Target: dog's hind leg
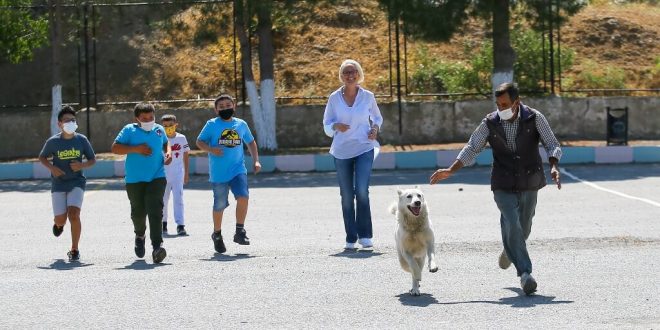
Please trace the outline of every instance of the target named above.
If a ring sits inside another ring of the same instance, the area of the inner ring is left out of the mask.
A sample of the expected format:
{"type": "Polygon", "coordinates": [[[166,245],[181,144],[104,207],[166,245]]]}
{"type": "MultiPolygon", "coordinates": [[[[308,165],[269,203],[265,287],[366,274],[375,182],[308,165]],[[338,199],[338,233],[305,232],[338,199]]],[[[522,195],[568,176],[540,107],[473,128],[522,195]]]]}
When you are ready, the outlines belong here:
{"type": "Polygon", "coordinates": [[[399,251],[398,256],[399,261],[402,269],[407,272],[412,273],[411,269],[408,264],[408,263],[399,251]]]}

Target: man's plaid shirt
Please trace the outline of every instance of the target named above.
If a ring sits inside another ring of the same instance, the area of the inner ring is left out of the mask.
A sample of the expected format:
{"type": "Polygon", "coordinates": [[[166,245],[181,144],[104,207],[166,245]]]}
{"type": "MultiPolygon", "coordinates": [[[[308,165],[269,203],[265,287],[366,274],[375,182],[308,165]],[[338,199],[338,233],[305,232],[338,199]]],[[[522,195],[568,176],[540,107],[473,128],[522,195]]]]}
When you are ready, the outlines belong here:
{"type": "MultiPolygon", "coordinates": [[[[485,118],[472,134],[468,142],[461,151],[457,158],[465,166],[469,166],[474,163],[478,154],[483,151],[486,145],[489,132],[485,118]]],[[[546,118],[538,111],[528,107],[529,110],[536,114],[535,125],[540,135],[540,139],[546,151],[548,157],[553,157],[560,161],[562,154],[560,145],[549,125],[546,118]]],[[[502,119],[501,122],[505,133],[508,148],[512,151],[516,151],[516,134],[518,130],[520,119],[519,113],[514,123],[502,119]]]]}

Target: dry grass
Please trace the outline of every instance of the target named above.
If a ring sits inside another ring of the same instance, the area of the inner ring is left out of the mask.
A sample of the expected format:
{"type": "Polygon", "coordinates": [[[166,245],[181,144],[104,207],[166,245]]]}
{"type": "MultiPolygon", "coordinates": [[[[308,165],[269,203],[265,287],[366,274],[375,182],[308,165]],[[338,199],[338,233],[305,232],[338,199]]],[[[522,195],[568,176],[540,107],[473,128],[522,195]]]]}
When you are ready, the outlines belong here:
{"type": "MultiPolygon", "coordinates": [[[[327,5],[316,8],[310,17],[295,17],[293,26],[277,26],[275,69],[277,96],[326,96],[340,85],[337,76],[338,65],[346,58],[353,58],[363,65],[366,78],[363,86],[379,94],[390,94],[390,72],[388,48],[388,24],[385,14],[374,0],[347,2],[334,6],[327,5]]],[[[198,40],[199,32],[209,28],[209,22],[198,8],[191,8],[172,18],[166,26],[178,26],[178,29],[164,28],[155,32],[150,40],[141,40],[141,67],[148,75],[133,82],[134,86],[145,89],[146,98],[195,98],[199,95],[212,96],[224,91],[233,93],[233,40],[230,15],[231,7],[227,6],[220,15],[215,14],[226,27],[219,27],[213,40],[198,40]]],[[[569,80],[579,76],[582,70],[594,70],[587,65],[587,60],[595,61],[599,67],[617,67],[626,71],[626,87],[657,88],[660,83],[660,73],[652,71],[659,54],[658,37],[660,29],[660,8],[649,4],[619,5],[601,1],[596,5],[590,6],[572,18],[562,30],[562,46],[576,50],[575,66],[563,76],[569,80]],[[617,25],[614,31],[608,29],[608,23],[613,17],[617,25]]],[[[448,43],[430,43],[408,39],[408,74],[414,72],[417,60],[416,50],[422,45],[427,48],[430,56],[448,61],[463,61],[467,55],[463,52],[464,44],[477,44],[487,38],[488,32],[484,22],[472,21],[448,43]]],[[[258,78],[258,57],[254,50],[254,71],[258,78]]]]}

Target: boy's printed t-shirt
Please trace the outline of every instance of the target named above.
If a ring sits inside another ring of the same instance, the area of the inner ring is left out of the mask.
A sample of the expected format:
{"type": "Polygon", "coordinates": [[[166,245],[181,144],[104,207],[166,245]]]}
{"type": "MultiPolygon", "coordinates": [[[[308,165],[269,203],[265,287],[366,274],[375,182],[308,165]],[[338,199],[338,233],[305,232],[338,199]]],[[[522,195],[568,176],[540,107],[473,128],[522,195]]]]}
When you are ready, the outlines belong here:
{"type": "Polygon", "coordinates": [[[244,120],[234,117],[229,121],[224,121],[218,117],[213,119],[208,120],[197,139],[207,144],[211,147],[221,147],[224,153],[220,156],[209,153],[209,181],[213,183],[225,183],[229,181],[239,174],[246,174],[247,170],[244,163],[244,144],[249,144],[255,140],[247,124],[244,120]]]}
{"type": "Polygon", "coordinates": [[[128,153],[125,162],[125,183],[150,182],[157,178],[165,177],[163,147],[168,141],[163,127],[156,123],[150,132],[145,131],[136,123],[124,126],[115,139],[115,143],[131,146],[136,146],[146,143],[151,149],[151,155],[147,156],[137,153],[128,153]]]}
{"type": "Polygon", "coordinates": [[[65,174],[59,177],[53,177],[51,173],[52,186],[51,192],[70,192],[74,187],[79,187],[84,190],[86,183],[86,179],[82,171],[73,171],[69,164],[73,161],[83,162],[83,154],[87,160],[91,160],[95,159],[95,154],[89,140],[82,134],[75,133],[72,139],[66,139],[62,137],[62,133],[58,133],[47,140],[44,145],[39,155],[41,157],[48,157],[52,156],[52,164],[62,170],[65,174]]]}
{"type": "Polygon", "coordinates": [[[178,176],[183,176],[185,170],[183,158],[185,153],[190,152],[190,148],[187,139],[184,135],[177,132],[175,136],[171,138],[169,136],[168,138],[172,151],[172,161],[169,165],[165,165],[165,169],[167,177],[178,176]]]}

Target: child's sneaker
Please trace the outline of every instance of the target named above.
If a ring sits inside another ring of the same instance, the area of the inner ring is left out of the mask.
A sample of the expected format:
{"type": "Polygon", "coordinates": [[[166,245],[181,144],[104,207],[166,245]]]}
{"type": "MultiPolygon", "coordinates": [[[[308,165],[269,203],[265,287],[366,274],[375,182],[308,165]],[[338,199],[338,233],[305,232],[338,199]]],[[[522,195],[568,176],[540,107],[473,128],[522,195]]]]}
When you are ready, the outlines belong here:
{"type": "Polygon", "coordinates": [[[162,225],[162,232],[163,234],[167,234],[167,222],[163,222],[162,225]]]}
{"type": "Polygon", "coordinates": [[[55,223],[52,228],[53,233],[55,237],[59,237],[62,233],[64,229],[64,226],[59,227],[55,223]]]}
{"type": "Polygon", "coordinates": [[[145,254],[145,241],[146,237],[141,238],[137,236],[135,238],[135,245],[134,249],[135,253],[138,258],[143,258],[145,254]]]}
{"type": "Polygon", "coordinates": [[[222,234],[214,232],[211,237],[213,241],[214,245],[214,248],[217,253],[222,253],[226,252],[226,248],[221,235],[222,234]]]}
{"type": "Polygon", "coordinates": [[[352,243],[346,242],[344,248],[344,249],[349,250],[353,250],[357,249],[357,243],[352,243]]]}
{"type": "Polygon", "coordinates": [[[233,239],[234,242],[239,244],[240,245],[250,245],[250,243],[249,239],[246,235],[246,230],[243,228],[239,229],[237,229],[233,239]]]}
{"type": "Polygon", "coordinates": [[[177,228],[177,235],[182,236],[186,236],[187,234],[186,230],[184,225],[178,225],[177,228]]]}
{"type": "Polygon", "coordinates": [[[70,262],[79,261],[80,257],[80,254],[78,250],[72,250],[67,253],[67,257],[68,256],[70,262]]]}
{"type": "Polygon", "coordinates": [[[161,263],[165,258],[167,254],[166,255],[166,250],[162,247],[155,247],[152,253],[153,262],[157,264],[157,263],[161,263]]]}

